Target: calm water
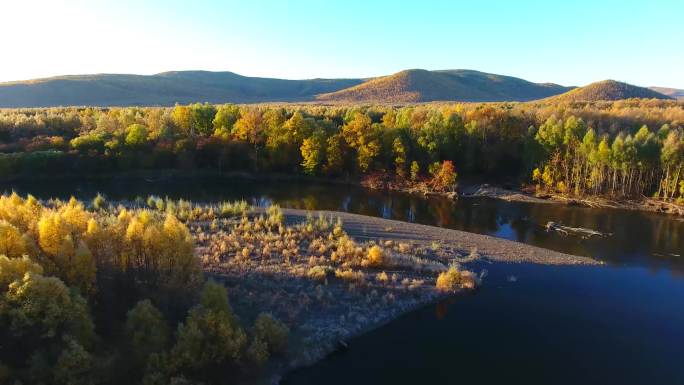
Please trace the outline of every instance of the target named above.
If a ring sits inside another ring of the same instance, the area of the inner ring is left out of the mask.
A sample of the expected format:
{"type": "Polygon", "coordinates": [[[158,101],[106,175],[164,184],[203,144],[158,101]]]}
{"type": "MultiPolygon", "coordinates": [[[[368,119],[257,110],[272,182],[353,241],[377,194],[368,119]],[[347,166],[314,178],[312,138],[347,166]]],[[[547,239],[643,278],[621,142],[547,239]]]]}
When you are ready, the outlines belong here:
{"type": "Polygon", "coordinates": [[[2,187],[42,198],[54,197],[90,199],[99,191],[114,199],[130,199],[151,194],[204,201],[243,199],[262,205],[274,202],[286,207],[339,210],[484,233],[574,254],[591,256],[609,262],[606,267],[556,267],[525,265],[486,265],[489,273],[482,289],[471,295],[460,297],[410,313],[371,333],[350,341],[351,350],[330,357],[317,365],[294,372],[284,380],[284,384],[412,384],[416,383],[547,384],[684,384],[683,332],[684,318],[684,221],[674,217],[648,213],[507,202],[484,199],[463,199],[457,202],[440,199],[427,199],[401,194],[374,192],[348,186],[287,182],[267,183],[241,180],[219,181],[193,179],[151,183],[121,179],[110,181],[23,182],[2,187]],[[586,240],[545,232],[543,225],[549,221],[612,233],[611,237],[586,240]]]}

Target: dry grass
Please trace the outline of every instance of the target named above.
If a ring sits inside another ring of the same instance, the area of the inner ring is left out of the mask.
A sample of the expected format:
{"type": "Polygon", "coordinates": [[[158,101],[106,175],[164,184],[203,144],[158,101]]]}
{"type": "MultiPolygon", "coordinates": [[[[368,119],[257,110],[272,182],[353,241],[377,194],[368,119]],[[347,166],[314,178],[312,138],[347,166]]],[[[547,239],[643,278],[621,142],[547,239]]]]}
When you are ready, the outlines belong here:
{"type": "Polygon", "coordinates": [[[444,293],[436,288],[435,283],[438,274],[447,270],[447,266],[434,253],[415,247],[410,242],[382,241],[360,243],[346,233],[341,222],[331,217],[309,216],[301,223],[287,224],[280,208],[273,206],[261,215],[249,209],[243,216],[222,219],[218,210],[210,211],[207,206],[187,205],[182,208],[198,218],[189,222],[197,243],[197,249],[205,270],[228,285],[231,301],[239,313],[248,313],[255,307],[273,314],[287,324],[305,347],[299,350],[311,352],[328,350],[340,338],[345,338],[373,324],[438,297],[444,293]]]}

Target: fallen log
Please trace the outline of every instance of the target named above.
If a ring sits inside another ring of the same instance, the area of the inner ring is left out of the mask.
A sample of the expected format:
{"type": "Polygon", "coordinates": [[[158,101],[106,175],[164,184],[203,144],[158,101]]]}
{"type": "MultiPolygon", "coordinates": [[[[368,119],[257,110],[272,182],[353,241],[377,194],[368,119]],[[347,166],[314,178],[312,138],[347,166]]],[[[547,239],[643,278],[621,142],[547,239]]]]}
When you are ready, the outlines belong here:
{"type": "Polygon", "coordinates": [[[606,237],[612,235],[611,233],[604,233],[594,230],[586,228],[565,226],[549,220],[545,227],[547,232],[551,231],[555,231],[561,234],[566,235],[580,235],[584,240],[593,236],[606,237]]]}

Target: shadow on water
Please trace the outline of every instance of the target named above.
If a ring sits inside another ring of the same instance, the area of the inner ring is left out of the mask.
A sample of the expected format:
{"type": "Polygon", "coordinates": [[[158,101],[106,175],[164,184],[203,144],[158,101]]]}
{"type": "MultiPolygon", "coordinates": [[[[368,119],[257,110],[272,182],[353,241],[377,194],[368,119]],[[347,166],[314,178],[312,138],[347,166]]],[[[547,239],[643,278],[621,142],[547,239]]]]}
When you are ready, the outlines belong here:
{"type": "Polygon", "coordinates": [[[202,179],[170,180],[156,183],[120,179],[109,181],[22,182],[3,187],[42,198],[75,196],[81,199],[91,199],[99,191],[113,199],[131,199],[152,194],[201,201],[245,199],[254,204],[265,205],[275,202],[284,207],[337,210],[482,233],[578,255],[590,256],[609,262],[605,267],[564,267],[494,264],[486,267],[490,272],[482,289],[472,295],[462,296],[410,313],[373,332],[350,341],[351,350],[333,356],[312,367],[293,372],[284,379],[284,384],[412,384],[416,383],[549,384],[684,384],[684,368],[681,364],[681,347],[684,340],[684,278],[684,222],[679,218],[659,214],[620,210],[603,210],[555,205],[520,203],[483,199],[448,200],[366,190],[348,185],[202,179]],[[586,239],[545,232],[544,225],[549,221],[611,233],[611,237],[586,239]]]}
{"type": "Polygon", "coordinates": [[[464,384],[684,384],[684,370],[681,365],[681,346],[684,336],[681,326],[684,321],[684,286],[663,272],[655,275],[638,268],[555,267],[522,265],[505,266],[493,265],[484,287],[474,294],[458,297],[408,314],[373,332],[350,341],[350,351],[324,360],[312,367],[294,371],[283,381],[283,385],[304,384],[464,384]]]}

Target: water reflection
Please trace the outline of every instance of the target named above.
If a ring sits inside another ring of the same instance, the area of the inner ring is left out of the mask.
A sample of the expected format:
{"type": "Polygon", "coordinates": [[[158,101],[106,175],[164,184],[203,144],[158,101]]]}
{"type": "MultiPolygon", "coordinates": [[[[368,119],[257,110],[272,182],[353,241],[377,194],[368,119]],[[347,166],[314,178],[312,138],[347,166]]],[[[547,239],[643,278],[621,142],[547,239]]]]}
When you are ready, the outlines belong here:
{"type": "Polygon", "coordinates": [[[350,383],[382,385],[413,384],[584,384],[684,384],[684,368],[681,364],[681,342],[684,338],[681,325],[684,320],[684,284],[663,273],[653,274],[640,267],[609,267],[516,265],[491,264],[485,286],[472,295],[459,296],[405,315],[376,331],[349,341],[350,349],[347,353],[331,357],[312,367],[293,372],[284,379],[283,385],[346,384],[350,383]]]}
{"type": "Polygon", "coordinates": [[[195,178],[154,183],[137,180],[107,180],[91,181],[75,180],[55,182],[33,181],[4,185],[4,190],[15,189],[22,193],[31,193],[41,198],[54,197],[68,198],[75,190],[79,198],[90,199],[98,192],[103,192],[113,199],[132,199],[136,196],[157,195],[203,201],[245,199],[259,206],[265,206],[273,202],[291,208],[337,210],[439,226],[491,235],[573,254],[595,257],[614,264],[649,266],[653,268],[669,268],[679,271],[684,271],[684,221],[678,218],[661,214],[622,210],[606,210],[556,205],[509,202],[485,199],[462,199],[458,201],[368,190],[352,186],[337,184],[314,184],[289,181],[267,182],[240,179],[224,180],[195,178]],[[584,227],[610,233],[611,237],[586,239],[546,232],[544,226],[549,220],[573,227],[584,227]]]}

